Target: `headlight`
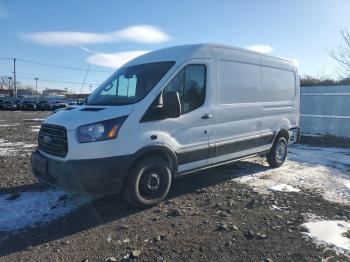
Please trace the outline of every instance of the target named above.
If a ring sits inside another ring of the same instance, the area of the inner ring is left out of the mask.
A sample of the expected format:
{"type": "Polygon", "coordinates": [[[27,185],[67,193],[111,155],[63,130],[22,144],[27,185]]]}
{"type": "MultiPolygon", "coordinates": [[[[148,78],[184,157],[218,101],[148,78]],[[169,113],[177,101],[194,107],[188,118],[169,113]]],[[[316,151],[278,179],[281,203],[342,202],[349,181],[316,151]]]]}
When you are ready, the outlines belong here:
{"type": "Polygon", "coordinates": [[[116,138],[119,130],[121,126],[127,117],[126,115],[125,117],[121,117],[90,124],[81,126],[78,128],[76,133],[77,139],[79,143],[84,143],[98,141],[107,140],[116,138]]]}

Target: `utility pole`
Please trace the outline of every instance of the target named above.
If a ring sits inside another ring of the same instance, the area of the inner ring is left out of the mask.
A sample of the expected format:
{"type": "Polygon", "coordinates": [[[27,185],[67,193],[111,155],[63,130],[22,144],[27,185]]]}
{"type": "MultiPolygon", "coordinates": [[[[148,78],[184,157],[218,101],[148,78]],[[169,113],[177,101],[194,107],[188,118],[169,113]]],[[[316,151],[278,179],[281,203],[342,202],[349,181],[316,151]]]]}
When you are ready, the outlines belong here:
{"type": "Polygon", "coordinates": [[[89,86],[90,90],[90,95],[91,93],[91,91],[92,85],[89,86]]]}
{"type": "MultiPolygon", "coordinates": [[[[11,90],[11,83],[12,77],[8,77],[8,89],[11,90]]],[[[9,90],[9,92],[10,92],[10,91],[9,90]]]]}
{"type": "Polygon", "coordinates": [[[34,78],[36,82],[36,100],[38,100],[38,95],[37,82],[39,78],[37,77],[34,78]]]}
{"type": "Polygon", "coordinates": [[[14,58],[14,73],[13,71],[14,77],[14,96],[17,97],[17,93],[16,80],[16,58],[14,58]]]}

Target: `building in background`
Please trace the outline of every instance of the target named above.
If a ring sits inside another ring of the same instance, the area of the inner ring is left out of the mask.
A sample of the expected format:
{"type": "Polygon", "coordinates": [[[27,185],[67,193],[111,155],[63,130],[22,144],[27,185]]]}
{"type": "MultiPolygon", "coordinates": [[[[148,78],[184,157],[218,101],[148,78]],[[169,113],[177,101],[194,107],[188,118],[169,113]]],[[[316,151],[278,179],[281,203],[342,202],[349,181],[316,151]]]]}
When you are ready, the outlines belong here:
{"type": "Polygon", "coordinates": [[[70,94],[70,93],[67,88],[63,89],[47,89],[43,90],[42,95],[45,96],[50,96],[65,95],[70,94]]]}
{"type": "Polygon", "coordinates": [[[32,88],[18,88],[17,91],[17,96],[22,97],[26,97],[35,95],[35,90],[34,93],[32,88]]]}
{"type": "Polygon", "coordinates": [[[4,97],[11,96],[11,98],[14,94],[14,90],[12,89],[4,89],[0,88],[0,96],[2,97],[6,96],[4,97]]]}
{"type": "Polygon", "coordinates": [[[91,94],[83,93],[85,94],[78,94],[68,93],[70,94],[66,94],[65,97],[66,99],[71,100],[83,100],[91,94]]]}

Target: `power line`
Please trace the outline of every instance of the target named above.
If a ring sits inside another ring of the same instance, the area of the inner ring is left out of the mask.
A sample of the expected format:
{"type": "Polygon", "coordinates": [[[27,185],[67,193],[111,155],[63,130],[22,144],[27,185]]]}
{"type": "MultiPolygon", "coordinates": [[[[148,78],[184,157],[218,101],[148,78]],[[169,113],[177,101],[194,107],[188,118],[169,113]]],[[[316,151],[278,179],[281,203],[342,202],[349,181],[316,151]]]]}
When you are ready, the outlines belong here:
{"type": "MultiPolygon", "coordinates": [[[[42,78],[40,77],[40,81],[50,82],[59,83],[76,84],[82,84],[82,82],[78,82],[69,80],[60,80],[54,79],[42,78]]],[[[32,76],[25,74],[22,73],[24,72],[17,72],[17,78],[32,80],[34,80],[36,76],[41,76],[39,75],[41,74],[37,74],[32,76]]],[[[13,73],[14,72],[6,71],[0,71],[0,72],[5,74],[8,75],[12,75],[13,73]]],[[[86,84],[96,86],[100,84],[101,83],[84,83],[86,84]]]]}
{"type": "MultiPolygon", "coordinates": [[[[64,66],[51,64],[39,62],[34,61],[25,59],[17,58],[17,61],[19,61],[27,63],[35,64],[39,65],[52,67],[64,69],[70,70],[81,71],[86,71],[86,69],[75,67],[64,66]]],[[[114,72],[111,70],[100,70],[94,69],[96,70],[91,69],[88,71],[104,73],[109,73],[114,72]]]]}
{"type": "MultiPolygon", "coordinates": [[[[61,80],[56,80],[46,79],[40,78],[40,81],[49,82],[59,83],[74,84],[83,84],[82,82],[67,81],[61,80]]],[[[22,75],[17,75],[18,77],[16,78],[27,79],[33,80],[35,78],[31,77],[27,77],[22,75]]],[[[86,83],[84,84],[92,85],[100,85],[97,83],[86,83]]]]}
{"type": "MultiPolygon", "coordinates": [[[[16,76],[18,77],[16,78],[33,80],[35,78],[32,76],[26,76],[20,73],[20,74],[16,74],[15,71],[16,70],[15,65],[16,61],[44,66],[45,66],[70,70],[89,72],[90,71],[95,72],[106,73],[110,73],[114,71],[110,70],[95,70],[91,69],[87,70],[82,68],[65,66],[39,62],[20,58],[12,58],[0,57],[0,60],[3,60],[14,61],[14,71],[9,73],[14,75],[14,80],[16,76]]],[[[87,76],[87,72],[85,75],[84,82],[79,82],[64,80],[51,79],[41,78],[40,76],[40,81],[47,82],[60,83],[69,84],[82,85],[82,88],[85,84],[88,85],[93,86],[97,86],[101,83],[85,83],[85,81],[87,76]]],[[[37,76],[37,74],[34,75],[37,76]]],[[[90,64],[89,67],[90,68],[90,64]]]]}
{"type": "MultiPolygon", "coordinates": [[[[44,80],[48,82],[66,83],[79,84],[81,84],[81,82],[76,82],[73,80],[64,80],[50,79],[50,77],[47,78],[45,75],[42,79],[41,77],[40,80],[44,80]]],[[[35,76],[41,76],[41,74],[36,74],[38,73],[31,75],[27,74],[23,72],[21,72],[15,71],[17,72],[17,76],[19,76],[19,78],[28,79],[34,79],[35,76]]],[[[6,74],[3,76],[12,75],[13,75],[13,73],[12,71],[8,71],[0,70],[1,75],[2,74],[6,74]]],[[[99,85],[99,83],[85,83],[88,84],[95,85],[99,85]]]]}

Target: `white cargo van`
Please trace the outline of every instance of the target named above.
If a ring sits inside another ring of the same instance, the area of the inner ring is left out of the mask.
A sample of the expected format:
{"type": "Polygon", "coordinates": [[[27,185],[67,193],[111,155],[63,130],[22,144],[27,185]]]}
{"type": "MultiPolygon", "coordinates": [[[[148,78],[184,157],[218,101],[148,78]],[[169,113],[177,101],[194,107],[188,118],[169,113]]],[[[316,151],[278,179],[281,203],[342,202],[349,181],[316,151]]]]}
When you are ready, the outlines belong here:
{"type": "Polygon", "coordinates": [[[298,70],[293,62],[237,48],[213,44],[197,44],[172,47],[151,52],[136,58],[119,69],[90,95],[83,106],[65,109],[47,118],[41,127],[38,140],[38,150],[32,154],[32,165],[33,173],[40,181],[69,190],[108,194],[121,191],[128,202],[136,207],[148,207],[161,202],[167,195],[173,178],[179,175],[227,163],[253,155],[265,155],[271,167],[278,167],[285,161],[287,154],[287,145],[298,141],[300,132],[299,123],[300,95],[298,70]]]}

